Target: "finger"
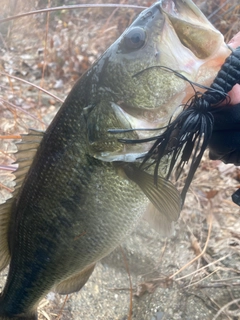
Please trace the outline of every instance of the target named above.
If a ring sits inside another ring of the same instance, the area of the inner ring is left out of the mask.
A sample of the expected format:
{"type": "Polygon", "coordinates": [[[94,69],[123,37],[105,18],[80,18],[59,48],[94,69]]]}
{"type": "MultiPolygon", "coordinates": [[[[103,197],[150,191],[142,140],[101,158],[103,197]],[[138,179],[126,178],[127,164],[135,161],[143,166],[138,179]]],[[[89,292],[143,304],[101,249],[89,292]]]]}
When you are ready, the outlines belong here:
{"type": "Polygon", "coordinates": [[[236,47],[240,46],[240,32],[239,32],[230,40],[231,41],[227,44],[233,48],[238,48],[236,47]]]}
{"type": "Polygon", "coordinates": [[[215,133],[214,131],[211,140],[209,144],[209,158],[213,160],[220,160],[224,162],[225,163],[231,163],[235,165],[240,165],[240,131],[216,131],[215,133]]]}

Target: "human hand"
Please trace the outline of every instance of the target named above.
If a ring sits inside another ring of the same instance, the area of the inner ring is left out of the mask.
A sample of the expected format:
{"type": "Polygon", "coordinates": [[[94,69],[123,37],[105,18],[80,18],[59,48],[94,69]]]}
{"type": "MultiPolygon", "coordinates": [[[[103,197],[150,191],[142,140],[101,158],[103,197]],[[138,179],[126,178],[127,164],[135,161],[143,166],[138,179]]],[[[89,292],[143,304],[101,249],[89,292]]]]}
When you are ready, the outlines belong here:
{"type": "MultiPolygon", "coordinates": [[[[240,165],[240,85],[235,85],[231,91],[228,94],[231,100],[229,104],[223,107],[219,107],[219,112],[214,113],[214,128],[213,133],[211,139],[209,143],[209,155],[210,159],[215,160],[220,160],[226,163],[232,163],[236,165],[240,165]]],[[[240,46],[240,32],[239,31],[228,44],[233,48],[240,46]]]]}
{"type": "MultiPolygon", "coordinates": [[[[234,105],[240,103],[240,85],[238,84],[236,85],[235,85],[233,89],[229,92],[229,95],[231,99],[231,103],[229,104],[234,105]]],[[[230,41],[228,44],[229,46],[233,48],[238,48],[236,47],[240,46],[240,32],[238,32],[230,41]]]]}

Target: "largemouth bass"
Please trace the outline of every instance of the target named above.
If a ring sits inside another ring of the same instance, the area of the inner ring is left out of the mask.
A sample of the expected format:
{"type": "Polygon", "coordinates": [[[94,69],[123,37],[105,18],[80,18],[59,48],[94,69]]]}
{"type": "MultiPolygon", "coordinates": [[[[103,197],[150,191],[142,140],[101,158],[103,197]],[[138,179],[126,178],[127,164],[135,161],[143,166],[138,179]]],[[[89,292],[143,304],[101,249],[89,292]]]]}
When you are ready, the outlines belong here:
{"type": "MultiPolygon", "coordinates": [[[[113,135],[107,129],[155,128],[166,125],[180,104],[187,100],[191,93],[189,83],[169,71],[170,68],[192,81],[204,84],[210,84],[224,60],[230,53],[221,36],[190,0],[167,0],[158,2],[144,11],[122,35],[83,76],[75,85],[54,119],[45,133],[31,131],[18,146],[19,151],[17,156],[19,165],[16,175],[16,190],[13,198],[5,203],[1,208],[0,235],[0,266],[3,270],[9,263],[9,271],[6,283],[0,298],[0,320],[23,319],[30,320],[37,319],[37,304],[51,289],[63,295],[80,290],[92,273],[96,263],[113,250],[131,231],[147,210],[149,217],[152,213],[154,221],[165,219],[172,221],[177,220],[181,207],[181,198],[175,187],[168,181],[159,177],[157,186],[150,172],[140,170],[138,158],[146,153],[150,147],[148,143],[127,146],[117,141],[123,134],[113,135]],[[152,204],[149,212],[149,199],[152,204]]],[[[130,139],[138,139],[152,135],[148,132],[130,131],[123,136],[130,139]]]]}

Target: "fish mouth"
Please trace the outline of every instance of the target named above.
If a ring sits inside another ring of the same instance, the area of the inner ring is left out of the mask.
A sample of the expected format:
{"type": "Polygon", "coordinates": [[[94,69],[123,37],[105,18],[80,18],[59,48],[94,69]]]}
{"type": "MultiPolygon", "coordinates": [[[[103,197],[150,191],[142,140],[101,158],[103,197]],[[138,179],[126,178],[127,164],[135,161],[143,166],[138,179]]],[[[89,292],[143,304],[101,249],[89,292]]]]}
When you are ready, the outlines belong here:
{"type": "Polygon", "coordinates": [[[197,58],[202,59],[206,59],[214,54],[219,47],[222,42],[222,36],[211,24],[196,5],[190,0],[163,0],[159,2],[160,10],[165,16],[168,20],[174,29],[179,39],[183,45],[192,51],[197,58]]]}
{"type": "MultiPolygon", "coordinates": [[[[169,121],[171,117],[175,117],[182,110],[182,106],[186,104],[194,95],[192,84],[197,84],[209,86],[216,75],[218,70],[230,52],[223,39],[223,35],[211,24],[198,7],[190,0],[162,0],[154,3],[152,13],[158,9],[165,20],[163,33],[165,37],[161,37],[158,50],[161,54],[163,60],[159,61],[159,65],[152,66],[151,68],[161,67],[164,71],[175,73],[175,76],[186,76],[178,81],[185,81],[184,89],[177,92],[170,97],[168,101],[150,108],[141,106],[137,107],[131,107],[118,102],[119,106],[134,128],[151,128],[149,129],[164,127],[169,121]],[[170,55],[170,51],[173,57],[170,64],[168,61],[170,55]],[[173,69],[169,68],[169,64],[173,69]]],[[[197,90],[201,92],[206,90],[199,87],[197,90]]],[[[143,137],[144,133],[139,131],[139,136],[143,137]]],[[[138,73],[143,74],[146,70],[145,69],[138,73]]]]}

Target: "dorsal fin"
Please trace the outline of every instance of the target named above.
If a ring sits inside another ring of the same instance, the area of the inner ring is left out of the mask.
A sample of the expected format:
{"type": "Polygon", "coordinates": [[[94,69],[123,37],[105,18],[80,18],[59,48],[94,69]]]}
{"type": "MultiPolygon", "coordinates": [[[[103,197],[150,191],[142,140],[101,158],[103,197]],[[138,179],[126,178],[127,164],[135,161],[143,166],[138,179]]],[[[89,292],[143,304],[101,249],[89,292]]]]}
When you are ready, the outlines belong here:
{"type": "Polygon", "coordinates": [[[16,153],[16,163],[19,165],[17,170],[14,172],[16,184],[11,198],[4,203],[0,205],[0,271],[4,269],[8,264],[10,260],[10,255],[8,243],[8,229],[11,213],[11,209],[16,196],[18,193],[19,189],[22,185],[26,175],[33,160],[39,145],[43,137],[44,132],[30,129],[28,134],[21,135],[22,139],[21,142],[16,143],[18,151],[16,153]]]}

